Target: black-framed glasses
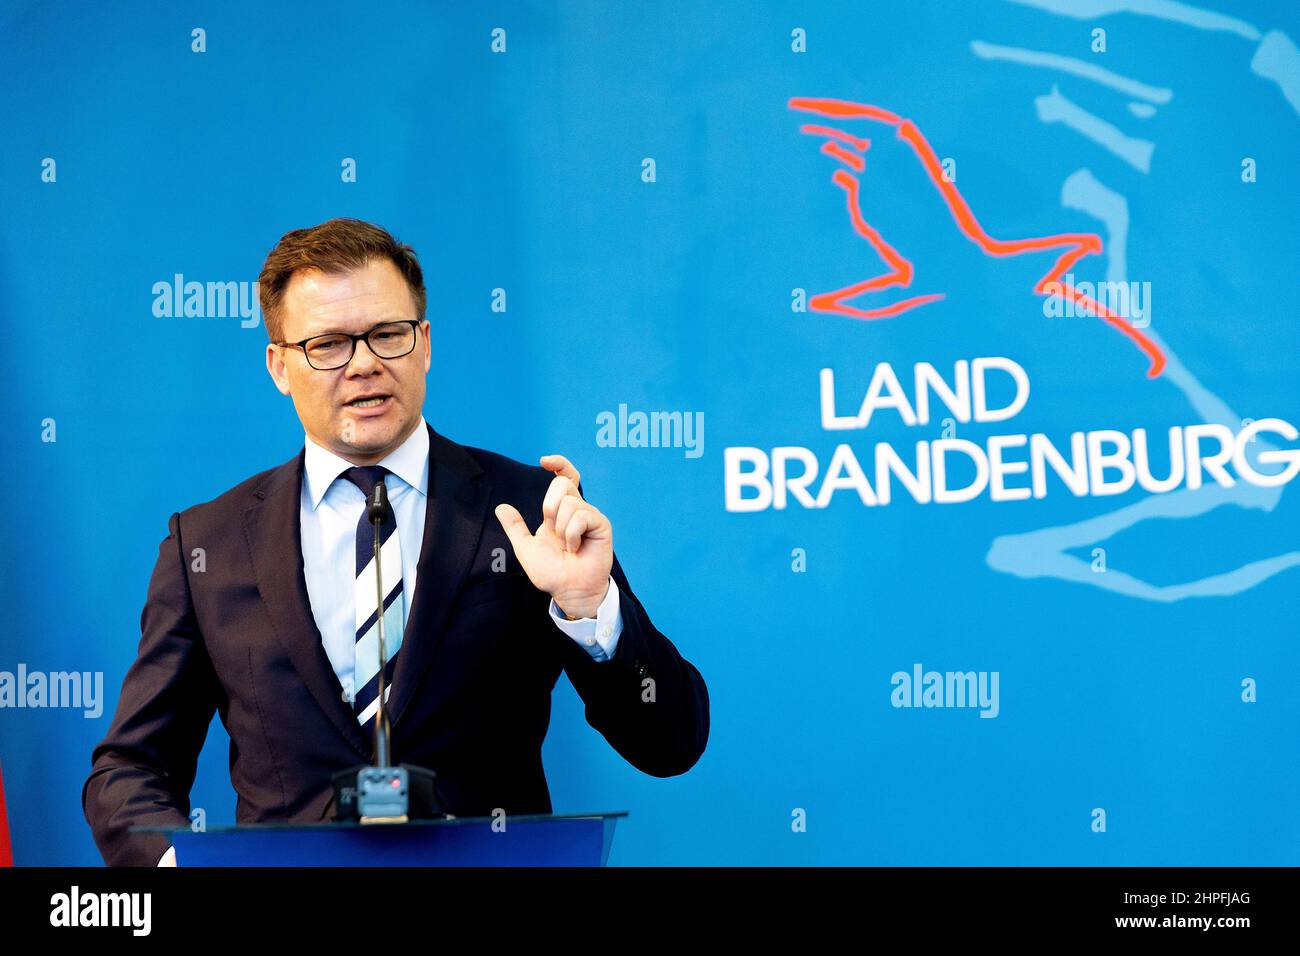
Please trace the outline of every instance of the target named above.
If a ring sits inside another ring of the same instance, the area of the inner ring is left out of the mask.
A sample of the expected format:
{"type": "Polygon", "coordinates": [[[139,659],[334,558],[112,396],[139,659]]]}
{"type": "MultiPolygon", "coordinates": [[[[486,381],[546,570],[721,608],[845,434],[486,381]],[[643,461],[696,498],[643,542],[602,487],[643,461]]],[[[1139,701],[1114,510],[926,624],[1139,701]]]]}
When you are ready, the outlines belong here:
{"type": "Polygon", "coordinates": [[[318,370],[333,370],[347,365],[354,355],[357,341],[363,339],[376,357],[383,359],[396,359],[412,352],[417,342],[417,328],[421,323],[417,320],[402,320],[382,323],[363,333],[354,335],[340,332],[328,333],[311,337],[297,342],[277,342],[276,345],[301,349],[311,367],[318,370]]]}

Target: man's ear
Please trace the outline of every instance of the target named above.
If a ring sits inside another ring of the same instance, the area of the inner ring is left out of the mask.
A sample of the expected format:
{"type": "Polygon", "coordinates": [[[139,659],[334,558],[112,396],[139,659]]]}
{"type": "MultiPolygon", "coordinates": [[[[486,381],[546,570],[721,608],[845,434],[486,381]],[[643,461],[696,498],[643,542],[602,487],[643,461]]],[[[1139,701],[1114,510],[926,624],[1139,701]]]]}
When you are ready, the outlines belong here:
{"type": "Polygon", "coordinates": [[[431,328],[430,324],[426,319],[422,324],[424,344],[425,348],[425,372],[427,373],[431,367],[431,328]]]}
{"type": "Polygon", "coordinates": [[[284,395],[289,395],[290,391],[285,364],[278,348],[269,342],[267,346],[266,361],[267,369],[277,388],[284,395]]]}

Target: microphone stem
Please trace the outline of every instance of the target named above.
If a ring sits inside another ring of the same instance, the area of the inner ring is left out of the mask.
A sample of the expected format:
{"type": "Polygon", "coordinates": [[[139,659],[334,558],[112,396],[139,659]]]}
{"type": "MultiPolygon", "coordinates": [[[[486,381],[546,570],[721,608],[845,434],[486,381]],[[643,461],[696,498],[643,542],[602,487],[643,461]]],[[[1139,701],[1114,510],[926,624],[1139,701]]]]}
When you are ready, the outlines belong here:
{"type": "Polygon", "coordinates": [[[385,768],[389,766],[387,715],[385,704],[385,682],[386,658],[384,619],[385,615],[381,565],[381,535],[382,513],[373,519],[374,533],[374,549],[376,569],[378,661],[377,708],[375,724],[375,741],[374,748],[377,767],[385,768]]]}

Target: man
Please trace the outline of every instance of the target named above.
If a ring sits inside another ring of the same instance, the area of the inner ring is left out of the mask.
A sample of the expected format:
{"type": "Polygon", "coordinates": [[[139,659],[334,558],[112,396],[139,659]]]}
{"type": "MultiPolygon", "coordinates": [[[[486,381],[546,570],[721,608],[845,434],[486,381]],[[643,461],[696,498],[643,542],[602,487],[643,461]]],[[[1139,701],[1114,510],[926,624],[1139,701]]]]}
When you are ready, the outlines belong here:
{"type": "Polygon", "coordinates": [[[613,554],[611,521],[582,497],[579,473],[563,455],[543,456],[539,468],[449,440],[421,417],[432,351],[422,272],[413,251],[376,226],[344,218],[286,234],[267,257],[258,289],[268,333],[267,369],[280,393],[290,396],[305,431],[304,449],[294,458],[170,519],[142,612],[142,638],[108,733],[95,749],[82,803],[99,849],[109,865],[175,864],[164,835],[129,833],[130,826],[188,826],[195,767],[214,711],[230,735],[230,767],[238,823],[328,819],[334,772],[371,761],[379,680],[373,529],[366,515],[366,498],[382,480],[393,510],[382,524],[386,701],[392,729],[392,761],[431,768],[447,811],[463,817],[552,811],[541,758],[553,687],[563,669],[584,702],[586,719],[629,763],[656,777],[683,774],[705,749],[709,726],[707,687],[699,673],[651,623],[613,554]],[[520,512],[540,520],[532,532],[520,512]]]}

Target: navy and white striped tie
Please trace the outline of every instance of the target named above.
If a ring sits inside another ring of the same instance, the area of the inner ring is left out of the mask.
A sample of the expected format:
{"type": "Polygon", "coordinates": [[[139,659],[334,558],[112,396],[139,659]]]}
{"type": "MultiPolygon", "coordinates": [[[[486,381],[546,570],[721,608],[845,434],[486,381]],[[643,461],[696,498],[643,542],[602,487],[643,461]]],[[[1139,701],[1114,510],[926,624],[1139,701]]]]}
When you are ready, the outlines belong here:
{"type": "MultiPolygon", "coordinates": [[[[378,705],[378,622],[374,559],[374,530],[366,508],[362,511],[356,530],[356,554],[354,587],[356,635],[353,684],[354,690],[353,709],[364,732],[371,732],[378,705]]],[[[402,559],[395,517],[390,509],[380,525],[382,586],[384,590],[385,681],[385,704],[390,700],[396,656],[401,646],[404,627],[405,601],[402,576],[402,559]]],[[[370,501],[377,483],[389,472],[382,466],[351,467],[342,476],[357,486],[370,501]]]]}

